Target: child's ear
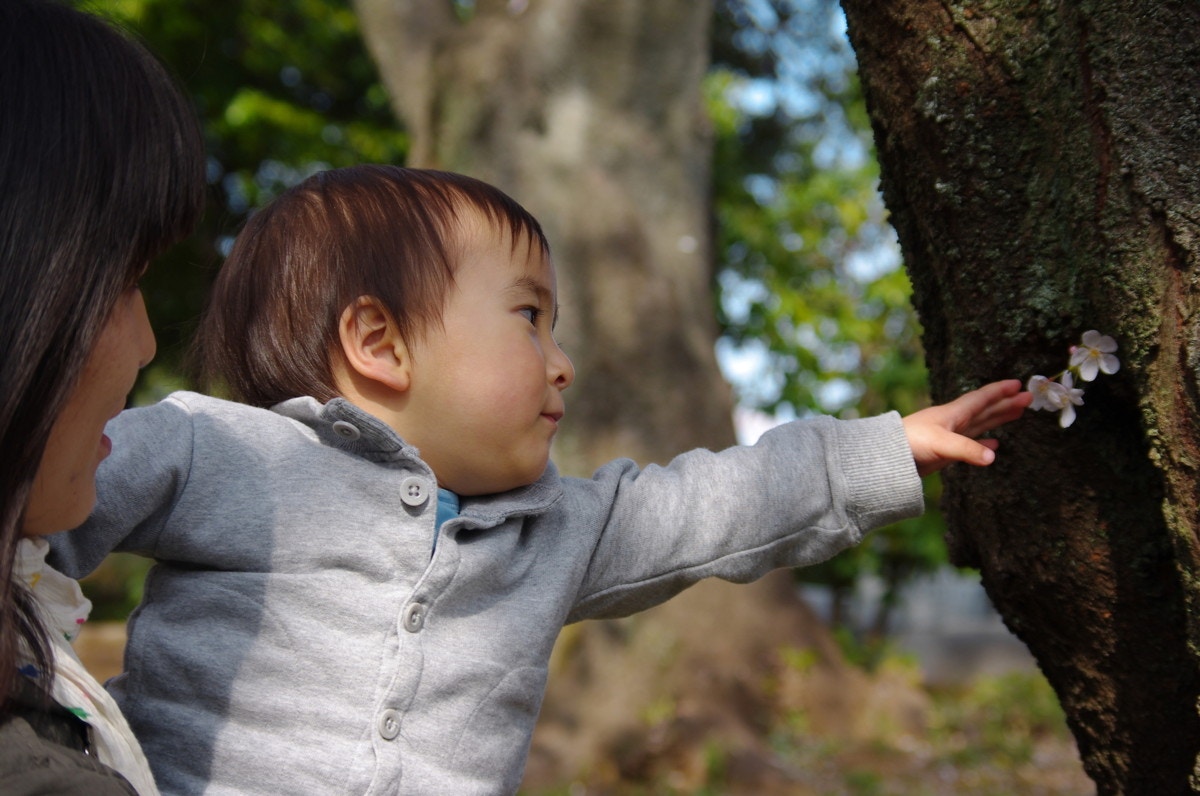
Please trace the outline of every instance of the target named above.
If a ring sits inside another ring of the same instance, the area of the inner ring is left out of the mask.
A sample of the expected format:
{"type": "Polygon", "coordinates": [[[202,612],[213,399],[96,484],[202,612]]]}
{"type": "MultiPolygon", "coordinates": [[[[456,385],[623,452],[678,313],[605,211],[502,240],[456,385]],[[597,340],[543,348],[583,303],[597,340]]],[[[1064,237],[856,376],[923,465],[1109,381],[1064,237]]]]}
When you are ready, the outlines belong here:
{"type": "Polygon", "coordinates": [[[411,382],[410,355],[391,315],[377,298],[363,295],[346,307],[339,320],[339,337],[347,368],[362,377],[398,392],[406,392],[411,382]]]}

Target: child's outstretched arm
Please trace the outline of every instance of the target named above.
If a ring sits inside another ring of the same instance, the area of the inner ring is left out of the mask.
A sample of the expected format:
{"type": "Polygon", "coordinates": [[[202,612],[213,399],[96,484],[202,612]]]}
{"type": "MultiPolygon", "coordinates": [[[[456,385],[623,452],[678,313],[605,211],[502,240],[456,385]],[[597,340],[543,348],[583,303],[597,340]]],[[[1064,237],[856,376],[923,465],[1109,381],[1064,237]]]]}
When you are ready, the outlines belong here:
{"type": "Polygon", "coordinates": [[[903,418],[903,425],[920,475],[924,476],[936,471],[955,461],[960,461],[979,466],[990,465],[995,457],[994,451],[999,443],[993,439],[975,440],[978,436],[1018,418],[1030,404],[1033,396],[1028,392],[1021,392],[1021,382],[1015,379],[995,382],[967,393],[951,402],[926,408],[903,418]]]}

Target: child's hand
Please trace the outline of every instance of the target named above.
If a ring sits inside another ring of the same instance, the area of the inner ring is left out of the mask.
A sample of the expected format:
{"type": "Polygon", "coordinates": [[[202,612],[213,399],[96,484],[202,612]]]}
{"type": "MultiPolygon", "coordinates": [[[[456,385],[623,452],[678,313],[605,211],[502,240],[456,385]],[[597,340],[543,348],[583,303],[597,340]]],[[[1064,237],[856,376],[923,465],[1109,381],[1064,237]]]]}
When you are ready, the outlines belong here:
{"type": "Polygon", "coordinates": [[[919,474],[924,476],[936,471],[957,460],[982,467],[993,463],[998,442],[994,439],[974,440],[974,438],[1019,417],[1034,397],[1028,392],[1022,392],[1019,380],[1007,380],[992,383],[963,395],[950,403],[928,407],[903,418],[903,423],[919,474]]]}

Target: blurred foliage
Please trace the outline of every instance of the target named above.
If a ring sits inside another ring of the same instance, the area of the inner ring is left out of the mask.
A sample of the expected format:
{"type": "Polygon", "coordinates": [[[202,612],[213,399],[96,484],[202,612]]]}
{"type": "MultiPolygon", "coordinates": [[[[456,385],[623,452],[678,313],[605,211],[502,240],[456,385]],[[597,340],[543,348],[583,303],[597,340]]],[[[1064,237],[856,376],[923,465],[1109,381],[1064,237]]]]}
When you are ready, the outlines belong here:
{"type": "Polygon", "coordinates": [[[406,137],[396,124],[385,92],[359,34],[357,19],[348,2],[329,0],[83,0],[76,5],[106,17],[134,32],[166,63],[195,101],[205,132],[210,190],[206,217],[196,235],[158,260],[142,284],[159,341],[159,355],[138,386],[137,402],[147,402],[188,383],[182,376],[182,354],[223,253],[248,214],[284,189],[319,170],[366,161],[403,163],[407,146],[406,137]]]}
{"type": "Polygon", "coordinates": [[[1068,734],[1065,715],[1055,693],[1043,676],[1035,672],[1011,672],[991,677],[983,677],[960,689],[949,689],[935,693],[936,718],[931,727],[931,737],[943,748],[946,758],[955,762],[974,764],[987,757],[1004,760],[1010,766],[1035,763],[1036,742],[1045,737],[1067,738],[1068,734]]]}
{"type": "Polygon", "coordinates": [[[145,579],[151,564],[149,560],[133,554],[123,553],[113,553],[106,558],[102,566],[81,582],[85,594],[94,604],[89,618],[91,622],[123,621],[141,601],[145,579]]]}
{"type": "Polygon", "coordinates": [[[747,354],[761,353],[766,375],[742,386],[742,398],[765,410],[864,416],[894,408],[907,413],[927,402],[918,325],[909,304],[910,290],[877,188],[878,174],[865,107],[837,4],[831,0],[732,0],[719,4],[709,96],[717,137],[715,175],[720,290],[718,312],[730,343],[747,354]]]}
{"type": "MultiPolygon", "coordinates": [[[[726,355],[750,361],[749,376],[731,375],[742,403],[785,418],[820,413],[862,418],[894,409],[905,415],[927,404],[928,395],[919,324],[909,302],[911,290],[878,190],[878,171],[867,114],[839,5],[831,0],[724,0],[718,3],[708,95],[717,141],[715,162],[718,270],[718,310],[726,355]]],[[[864,573],[880,577],[885,590],[876,618],[864,630],[868,636],[882,636],[906,581],[947,564],[942,516],[935,509],[941,485],[936,477],[925,479],[927,514],[878,532],[824,564],[796,571],[803,581],[826,585],[833,591],[833,623],[846,623],[844,606],[864,573]]]]}
{"type": "MultiPolygon", "coordinates": [[[[977,676],[964,686],[927,688],[912,661],[889,652],[860,686],[875,696],[862,710],[871,713],[867,722],[838,727],[826,718],[820,722],[800,705],[793,705],[768,716],[771,765],[790,776],[790,793],[847,796],[882,794],[889,796],[999,796],[1022,795],[1091,796],[1096,788],[1083,772],[1077,750],[1054,692],[1041,674],[1032,670],[977,676]]],[[[642,778],[617,777],[599,770],[552,789],[521,791],[526,796],[567,796],[574,793],[604,793],[613,796],[664,796],[745,793],[745,769],[735,770],[738,751],[706,746],[701,767],[688,757],[662,759],[642,778]]],[[[818,712],[820,697],[814,694],[812,708],[818,712]]]]}
{"type": "MultiPolygon", "coordinates": [[[[715,131],[716,298],[726,352],[755,365],[751,378],[733,376],[743,404],[786,417],[820,411],[850,418],[894,409],[908,413],[927,401],[918,327],[908,303],[909,290],[879,198],[866,114],[837,5],[833,0],[717,0],[708,98],[715,131]]],[[[223,252],[248,214],[290,185],[321,169],[368,161],[403,163],[407,147],[347,0],[91,0],[77,4],[130,28],[164,61],[194,98],[205,128],[210,189],[208,213],[196,235],[158,260],[142,284],[159,340],[158,359],[142,376],[135,399],[142,404],[189,385],[183,365],[184,350],[223,252]]],[[[933,512],[880,533],[824,565],[802,571],[804,579],[828,584],[842,601],[865,572],[881,575],[893,595],[908,577],[944,563],[939,514],[933,512]]]]}
{"type": "Polygon", "coordinates": [[[864,636],[854,633],[847,625],[833,627],[833,635],[846,662],[868,673],[877,673],[881,667],[900,664],[912,667],[915,671],[919,666],[919,658],[915,654],[904,651],[893,639],[883,636],[864,636]]]}

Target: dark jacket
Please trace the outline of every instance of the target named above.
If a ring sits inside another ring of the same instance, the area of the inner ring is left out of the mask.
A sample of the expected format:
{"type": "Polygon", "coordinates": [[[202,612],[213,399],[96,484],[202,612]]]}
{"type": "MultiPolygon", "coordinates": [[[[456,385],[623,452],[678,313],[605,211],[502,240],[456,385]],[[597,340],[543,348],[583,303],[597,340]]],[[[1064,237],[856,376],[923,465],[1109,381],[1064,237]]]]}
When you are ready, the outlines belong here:
{"type": "Polygon", "coordinates": [[[35,686],[23,677],[18,677],[16,693],[0,718],[0,792],[8,796],[47,796],[51,794],[86,794],[90,796],[138,796],[133,787],[123,776],[88,754],[89,740],[87,725],[64,708],[41,697],[35,686]]]}

